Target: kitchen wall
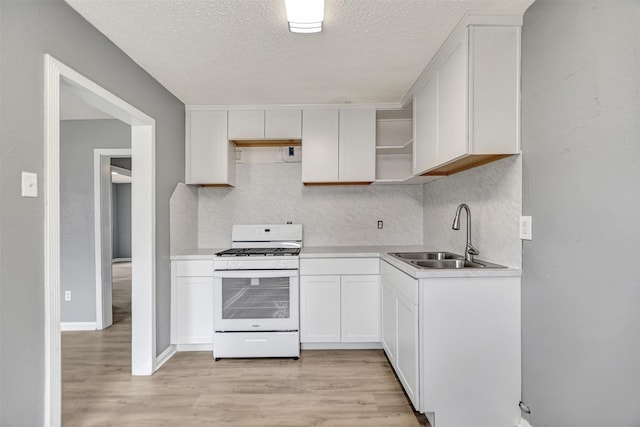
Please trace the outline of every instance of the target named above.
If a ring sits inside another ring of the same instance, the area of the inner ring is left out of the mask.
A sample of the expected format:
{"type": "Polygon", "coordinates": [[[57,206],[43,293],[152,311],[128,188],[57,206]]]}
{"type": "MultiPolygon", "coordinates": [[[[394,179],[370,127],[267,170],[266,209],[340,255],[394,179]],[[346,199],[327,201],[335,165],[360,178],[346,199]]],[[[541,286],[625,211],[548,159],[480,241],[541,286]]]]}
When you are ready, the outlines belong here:
{"type": "Polygon", "coordinates": [[[180,254],[187,253],[198,247],[198,191],[197,187],[178,183],[174,190],[170,200],[170,232],[171,254],[180,254]]]}
{"type": "Polygon", "coordinates": [[[94,199],[94,148],[131,148],[131,127],[117,120],[73,120],[60,122],[60,286],[61,291],[60,296],[61,322],[96,322],[95,252],[94,199]],[[72,301],[64,301],[64,293],[67,289],[72,292],[72,301]]]}
{"type": "Polygon", "coordinates": [[[48,53],[152,117],[156,120],[156,302],[157,320],[156,353],[161,353],[169,346],[170,278],[169,255],[169,198],[176,185],[184,176],[184,105],[112,43],[61,0],[39,1],[2,1],[0,6],[0,135],[0,426],[39,426],[44,424],[45,361],[44,230],[44,54],[48,53]],[[38,173],[39,198],[21,198],[21,170],[38,173]]]}
{"type": "Polygon", "coordinates": [[[466,224],[466,213],[461,213],[461,229],[457,231],[451,228],[457,207],[461,203],[467,203],[471,209],[472,227],[472,242],[480,252],[479,258],[514,267],[522,267],[522,245],[519,236],[519,218],[521,214],[522,192],[522,157],[516,155],[428,183],[424,185],[424,244],[432,249],[446,250],[462,254],[465,249],[467,229],[466,224]]]}
{"type": "Polygon", "coordinates": [[[278,163],[274,164],[237,164],[237,186],[233,188],[200,188],[198,208],[198,244],[200,248],[225,248],[231,244],[231,225],[245,223],[283,223],[290,221],[303,224],[304,246],[392,245],[397,244],[421,244],[423,236],[422,224],[423,200],[422,187],[418,185],[330,186],[303,186],[301,176],[301,163],[278,163]],[[377,229],[377,220],[384,220],[384,227],[381,231],[377,229]]]}
{"type": "Polygon", "coordinates": [[[523,213],[533,217],[533,240],[523,243],[522,329],[523,347],[523,399],[532,411],[526,417],[534,427],[555,426],[640,426],[640,269],[638,240],[640,226],[640,1],[555,1],[537,0],[524,15],[522,72],[523,213]]]}

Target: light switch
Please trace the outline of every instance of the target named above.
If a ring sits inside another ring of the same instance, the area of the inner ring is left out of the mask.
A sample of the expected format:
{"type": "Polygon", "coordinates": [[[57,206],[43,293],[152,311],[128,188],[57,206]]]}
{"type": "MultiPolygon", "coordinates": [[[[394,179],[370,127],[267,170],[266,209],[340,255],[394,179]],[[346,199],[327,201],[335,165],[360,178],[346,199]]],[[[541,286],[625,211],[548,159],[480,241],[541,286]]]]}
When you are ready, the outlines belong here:
{"type": "Polygon", "coordinates": [[[521,216],[520,221],[520,239],[527,240],[532,240],[532,217],[530,216],[521,216]]]}
{"type": "Polygon", "coordinates": [[[22,197],[38,197],[37,177],[37,173],[24,172],[23,170],[22,175],[22,197]]]}

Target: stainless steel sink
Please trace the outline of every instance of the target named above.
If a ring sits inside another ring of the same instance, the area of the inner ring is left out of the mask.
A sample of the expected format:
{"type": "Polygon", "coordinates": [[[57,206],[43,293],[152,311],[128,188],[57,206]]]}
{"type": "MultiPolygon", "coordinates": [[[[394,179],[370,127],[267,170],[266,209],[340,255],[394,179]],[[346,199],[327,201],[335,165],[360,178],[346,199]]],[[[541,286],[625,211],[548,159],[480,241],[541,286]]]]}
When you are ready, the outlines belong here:
{"type": "Polygon", "coordinates": [[[451,260],[464,259],[463,255],[460,255],[448,252],[405,252],[403,253],[390,253],[390,255],[403,260],[451,260]]]}
{"type": "Polygon", "coordinates": [[[390,253],[388,254],[408,264],[421,269],[464,269],[471,268],[475,269],[480,268],[507,268],[504,266],[480,260],[468,261],[461,255],[448,252],[408,252],[406,253],[390,253]]]}

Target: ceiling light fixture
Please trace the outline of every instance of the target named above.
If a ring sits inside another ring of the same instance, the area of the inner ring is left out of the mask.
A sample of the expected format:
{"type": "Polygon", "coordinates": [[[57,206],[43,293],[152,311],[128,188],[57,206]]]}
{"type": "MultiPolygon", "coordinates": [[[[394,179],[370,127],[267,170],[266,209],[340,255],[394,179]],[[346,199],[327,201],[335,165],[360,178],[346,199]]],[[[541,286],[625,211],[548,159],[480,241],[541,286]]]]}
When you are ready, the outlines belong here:
{"type": "Polygon", "coordinates": [[[314,33],[321,32],[323,28],[324,10],[324,0],[285,0],[285,5],[288,23],[290,31],[296,33],[314,33]]]}

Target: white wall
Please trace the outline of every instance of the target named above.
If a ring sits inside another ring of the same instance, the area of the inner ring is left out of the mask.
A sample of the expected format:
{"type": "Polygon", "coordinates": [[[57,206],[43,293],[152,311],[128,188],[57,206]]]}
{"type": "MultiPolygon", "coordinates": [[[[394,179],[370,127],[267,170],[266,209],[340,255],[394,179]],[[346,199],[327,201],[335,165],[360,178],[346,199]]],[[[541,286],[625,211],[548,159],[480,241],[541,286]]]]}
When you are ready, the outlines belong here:
{"type": "Polygon", "coordinates": [[[533,217],[533,240],[523,244],[522,330],[523,346],[523,400],[532,408],[528,419],[534,427],[557,426],[640,426],[640,268],[638,239],[640,235],[640,1],[544,1],[537,0],[524,15],[522,60],[523,212],[533,217]]]}
{"type": "Polygon", "coordinates": [[[522,196],[522,156],[516,155],[444,178],[424,185],[424,244],[435,249],[463,254],[465,249],[466,235],[466,213],[461,213],[461,226],[459,231],[451,229],[457,206],[462,203],[468,204],[471,210],[472,226],[472,240],[474,245],[480,252],[478,258],[513,267],[520,267],[522,260],[522,245],[519,236],[519,218],[521,214],[522,196]]]}
{"type": "Polygon", "coordinates": [[[301,163],[281,163],[277,164],[237,164],[237,186],[233,188],[200,188],[198,210],[198,244],[200,248],[227,248],[231,242],[231,228],[232,224],[271,223],[283,223],[290,221],[304,224],[304,246],[328,246],[416,244],[421,244],[423,236],[422,225],[423,200],[422,187],[417,185],[331,186],[303,186],[301,178],[301,163]],[[377,220],[384,220],[384,227],[381,231],[377,229],[377,220]]]}

